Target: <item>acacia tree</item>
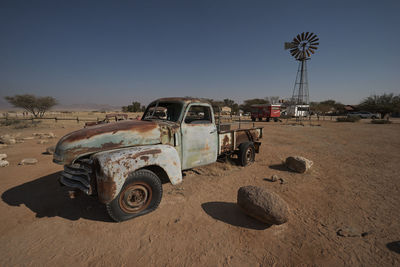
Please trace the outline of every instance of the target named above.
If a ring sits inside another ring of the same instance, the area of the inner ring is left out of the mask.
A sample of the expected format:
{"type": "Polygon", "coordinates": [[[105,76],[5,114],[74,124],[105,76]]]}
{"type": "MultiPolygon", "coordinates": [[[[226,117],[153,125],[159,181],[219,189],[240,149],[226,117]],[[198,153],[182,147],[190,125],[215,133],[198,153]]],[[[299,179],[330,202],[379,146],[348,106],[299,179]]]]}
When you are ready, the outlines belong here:
{"type": "MultiPolygon", "coordinates": [[[[393,93],[389,93],[391,94],[376,95],[372,95],[363,100],[359,105],[359,108],[365,110],[376,113],[380,113],[382,118],[383,118],[393,112],[399,112],[400,110],[400,95],[395,96],[393,93]]],[[[389,115],[387,118],[389,119],[389,115]]]]}
{"type": "Polygon", "coordinates": [[[45,112],[57,104],[57,100],[54,98],[49,96],[43,97],[38,97],[34,95],[28,94],[23,94],[25,95],[6,96],[5,99],[6,100],[11,104],[16,107],[18,107],[22,108],[31,113],[32,113],[35,118],[44,116],[45,112]]]}
{"type": "Polygon", "coordinates": [[[256,99],[251,99],[245,100],[243,104],[240,105],[240,109],[241,109],[245,112],[250,112],[252,109],[252,105],[259,104],[269,104],[269,101],[265,99],[261,99],[255,98],[256,99]]]}
{"type": "Polygon", "coordinates": [[[143,111],[143,107],[140,102],[134,101],[133,101],[131,105],[125,106],[122,107],[122,111],[125,112],[139,112],[143,111]]]}

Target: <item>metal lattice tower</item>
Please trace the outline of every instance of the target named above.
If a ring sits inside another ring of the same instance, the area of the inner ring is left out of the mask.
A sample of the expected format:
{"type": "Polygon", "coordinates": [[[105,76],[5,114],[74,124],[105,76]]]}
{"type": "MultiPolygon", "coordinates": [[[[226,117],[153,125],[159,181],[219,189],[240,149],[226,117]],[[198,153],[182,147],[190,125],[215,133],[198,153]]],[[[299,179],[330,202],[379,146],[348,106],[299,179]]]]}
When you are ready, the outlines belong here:
{"type": "Polygon", "coordinates": [[[291,105],[309,105],[309,93],[307,71],[307,60],[309,60],[312,54],[314,54],[319,44],[319,38],[313,33],[305,32],[307,33],[303,33],[299,34],[290,42],[285,42],[285,50],[289,49],[292,56],[299,62],[298,69],[294,86],[291,101],[291,105]]]}
{"type": "Polygon", "coordinates": [[[307,69],[307,65],[305,61],[309,59],[302,59],[303,60],[299,60],[299,64],[295,82],[292,95],[291,102],[292,104],[299,105],[309,105],[309,90],[308,86],[307,69]]]}

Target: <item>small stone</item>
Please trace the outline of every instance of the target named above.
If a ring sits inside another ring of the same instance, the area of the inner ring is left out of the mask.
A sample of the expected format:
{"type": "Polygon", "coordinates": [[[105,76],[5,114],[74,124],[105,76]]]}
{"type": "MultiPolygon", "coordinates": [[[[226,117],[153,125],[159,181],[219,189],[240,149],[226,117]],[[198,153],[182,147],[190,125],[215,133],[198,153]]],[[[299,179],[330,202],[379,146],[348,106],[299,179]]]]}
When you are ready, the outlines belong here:
{"type": "Polygon", "coordinates": [[[37,159],[33,158],[26,158],[22,160],[19,164],[20,165],[35,165],[38,161],[37,159]]]}
{"type": "Polygon", "coordinates": [[[39,144],[46,144],[50,142],[46,140],[45,140],[40,140],[36,143],[39,144]]]}
{"type": "Polygon", "coordinates": [[[0,160],[0,167],[5,167],[9,166],[9,162],[5,160],[0,160]]]}
{"type": "Polygon", "coordinates": [[[275,182],[278,181],[279,178],[278,175],[274,174],[275,175],[272,175],[270,180],[271,182],[275,182]]]}
{"type": "Polygon", "coordinates": [[[7,158],[7,154],[0,154],[0,160],[3,160],[7,158]]]}
{"type": "Polygon", "coordinates": [[[238,206],[248,215],[262,222],[269,224],[282,224],[288,221],[289,213],[289,209],[287,203],[276,194],[268,191],[259,187],[253,186],[246,186],[242,187],[238,190],[237,201],[238,206]]]}
{"type": "Polygon", "coordinates": [[[285,162],[286,167],[294,171],[301,173],[303,173],[309,170],[313,164],[313,162],[303,157],[297,156],[293,157],[288,157],[285,162]]]}
{"type": "Polygon", "coordinates": [[[15,138],[14,138],[9,135],[5,135],[0,138],[0,143],[6,144],[8,145],[15,144],[16,142],[15,138]]]}
{"type": "Polygon", "coordinates": [[[55,138],[56,137],[54,133],[50,132],[47,134],[49,138],[55,138]]]}
{"type": "Polygon", "coordinates": [[[45,154],[51,155],[54,154],[55,150],[55,146],[50,146],[52,147],[48,147],[46,150],[45,154]]]}
{"type": "Polygon", "coordinates": [[[279,178],[280,184],[286,184],[286,182],[283,178],[279,178]]]}
{"type": "Polygon", "coordinates": [[[359,237],[362,235],[357,230],[351,227],[343,227],[337,231],[337,235],[341,236],[342,237],[359,237]]]}

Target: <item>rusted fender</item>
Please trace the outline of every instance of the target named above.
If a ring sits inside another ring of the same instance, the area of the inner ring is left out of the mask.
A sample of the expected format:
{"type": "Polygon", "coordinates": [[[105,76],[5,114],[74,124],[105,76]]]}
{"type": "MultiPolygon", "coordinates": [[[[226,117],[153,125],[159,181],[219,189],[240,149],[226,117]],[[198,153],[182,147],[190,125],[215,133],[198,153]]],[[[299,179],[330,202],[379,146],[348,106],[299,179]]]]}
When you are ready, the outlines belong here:
{"type": "Polygon", "coordinates": [[[167,174],[170,180],[173,185],[180,183],[182,180],[182,176],[180,159],[178,153],[174,147],[167,145],[152,145],[148,146],[140,146],[109,151],[100,152],[92,156],[95,163],[97,182],[97,189],[99,200],[104,203],[108,203],[114,199],[119,193],[125,181],[129,174],[143,167],[156,165],[162,168],[167,174]]]}
{"type": "Polygon", "coordinates": [[[53,162],[64,165],[73,163],[73,161],[80,157],[102,151],[107,151],[113,149],[135,146],[162,144],[173,144],[173,134],[179,126],[175,123],[171,122],[135,121],[131,120],[127,120],[106,124],[101,124],[79,130],[68,134],[61,138],[57,144],[53,158],[53,162]]]}

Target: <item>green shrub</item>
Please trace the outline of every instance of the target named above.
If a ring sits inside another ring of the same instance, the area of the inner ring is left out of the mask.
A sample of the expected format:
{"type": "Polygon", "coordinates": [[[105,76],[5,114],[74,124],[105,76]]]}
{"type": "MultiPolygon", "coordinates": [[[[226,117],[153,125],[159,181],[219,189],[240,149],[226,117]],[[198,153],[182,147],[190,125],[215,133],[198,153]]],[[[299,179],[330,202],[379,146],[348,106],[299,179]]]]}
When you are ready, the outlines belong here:
{"type": "Polygon", "coordinates": [[[376,124],[391,124],[392,122],[392,121],[381,119],[380,120],[376,119],[377,120],[371,120],[371,123],[376,124]]]}
{"type": "Polygon", "coordinates": [[[350,117],[342,117],[336,118],[337,122],[358,122],[361,118],[357,116],[352,116],[350,117]]]}
{"type": "Polygon", "coordinates": [[[31,121],[15,119],[8,119],[6,120],[0,120],[0,125],[3,126],[13,126],[13,128],[18,129],[20,129],[32,127],[36,127],[42,121],[31,121]]]}

